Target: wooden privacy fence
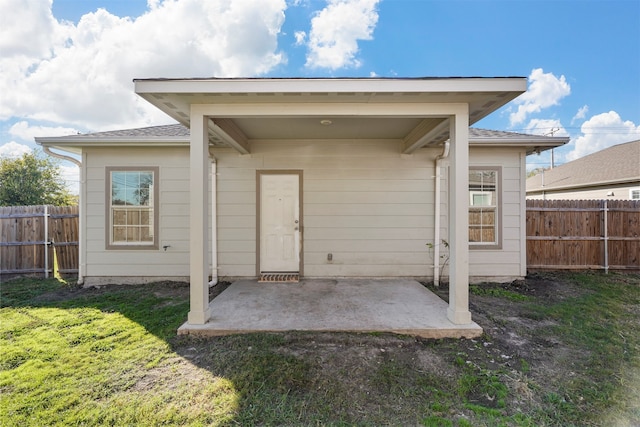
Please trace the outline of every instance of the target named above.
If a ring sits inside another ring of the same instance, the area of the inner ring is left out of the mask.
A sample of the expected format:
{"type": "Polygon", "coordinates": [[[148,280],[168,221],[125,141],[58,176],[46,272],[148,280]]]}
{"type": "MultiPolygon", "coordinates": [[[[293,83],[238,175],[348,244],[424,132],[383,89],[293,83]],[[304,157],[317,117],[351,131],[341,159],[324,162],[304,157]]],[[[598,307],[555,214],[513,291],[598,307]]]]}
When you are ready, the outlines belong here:
{"type": "MultiPolygon", "coordinates": [[[[571,269],[640,270],[640,201],[578,200],[527,200],[527,265],[529,269],[571,269]]],[[[41,273],[48,277],[56,264],[58,272],[65,274],[78,274],[78,207],[28,206],[24,207],[0,207],[0,276],[7,275],[41,273]]]]}
{"type": "Polygon", "coordinates": [[[46,278],[56,268],[59,273],[73,274],[78,272],[78,228],[79,212],[77,206],[56,207],[52,206],[22,206],[20,207],[0,207],[0,276],[9,275],[43,273],[46,278]]]}
{"type": "Polygon", "coordinates": [[[640,270],[640,201],[624,200],[527,200],[527,265],[529,269],[601,269],[605,271],[614,270],[640,270]]]}

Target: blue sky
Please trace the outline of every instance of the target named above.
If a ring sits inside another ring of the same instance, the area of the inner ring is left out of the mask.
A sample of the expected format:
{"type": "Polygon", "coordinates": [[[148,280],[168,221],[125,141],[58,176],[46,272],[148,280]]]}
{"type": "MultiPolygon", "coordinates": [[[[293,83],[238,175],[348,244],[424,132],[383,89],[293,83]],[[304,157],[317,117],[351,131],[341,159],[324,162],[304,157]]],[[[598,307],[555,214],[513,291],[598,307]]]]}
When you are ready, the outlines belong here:
{"type": "MultiPolygon", "coordinates": [[[[34,136],[52,136],[168,123],[168,119],[134,95],[132,78],[157,77],[227,77],[250,76],[277,77],[312,77],[521,76],[529,78],[529,90],[517,100],[473,126],[493,129],[571,137],[571,143],[555,151],[557,165],[612,145],[640,138],[640,0],[540,0],[536,1],[388,0],[49,0],[0,0],[0,155],[14,155],[35,147],[34,136]]],[[[549,166],[549,154],[528,157],[528,168],[549,166]]],[[[75,172],[69,165],[70,181],[75,172]]]]}

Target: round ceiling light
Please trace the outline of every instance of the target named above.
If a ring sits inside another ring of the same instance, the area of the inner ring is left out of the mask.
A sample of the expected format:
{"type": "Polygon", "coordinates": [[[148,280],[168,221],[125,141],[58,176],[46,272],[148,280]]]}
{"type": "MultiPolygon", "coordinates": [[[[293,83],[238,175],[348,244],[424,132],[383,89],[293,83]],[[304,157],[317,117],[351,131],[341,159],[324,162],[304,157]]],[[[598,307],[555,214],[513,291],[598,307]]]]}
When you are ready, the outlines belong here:
{"type": "Polygon", "coordinates": [[[332,124],[332,121],[327,119],[324,119],[319,122],[324,126],[328,126],[332,124]]]}

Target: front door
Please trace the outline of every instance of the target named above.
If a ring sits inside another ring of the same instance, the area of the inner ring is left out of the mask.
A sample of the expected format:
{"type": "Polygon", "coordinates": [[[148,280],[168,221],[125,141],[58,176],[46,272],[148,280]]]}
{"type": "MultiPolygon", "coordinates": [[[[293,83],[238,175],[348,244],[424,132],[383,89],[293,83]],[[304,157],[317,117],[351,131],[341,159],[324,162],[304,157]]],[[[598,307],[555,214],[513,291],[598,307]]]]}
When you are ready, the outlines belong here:
{"type": "Polygon", "coordinates": [[[300,174],[260,173],[260,205],[259,212],[260,218],[259,222],[260,228],[260,273],[277,272],[293,272],[298,273],[300,269],[301,228],[300,217],[300,174]]]}

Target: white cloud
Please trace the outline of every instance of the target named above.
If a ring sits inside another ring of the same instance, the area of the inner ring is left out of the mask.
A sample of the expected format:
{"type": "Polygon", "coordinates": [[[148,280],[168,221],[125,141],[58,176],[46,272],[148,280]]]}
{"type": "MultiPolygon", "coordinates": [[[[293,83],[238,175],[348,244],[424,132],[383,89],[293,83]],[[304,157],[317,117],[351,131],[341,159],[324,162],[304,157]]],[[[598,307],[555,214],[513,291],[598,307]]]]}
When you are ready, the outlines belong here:
{"type": "Polygon", "coordinates": [[[297,31],[294,33],[295,39],[295,45],[297,46],[302,45],[305,43],[306,37],[306,33],[303,31],[297,31]]]}
{"type": "Polygon", "coordinates": [[[79,194],[79,170],[78,166],[70,163],[65,163],[59,166],[60,173],[60,177],[65,181],[65,185],[69,191],[73,194],[79,194]]]}
{"type": "Polygon", "coordinates": [[[531,119],[524,129],[524,133],[536,135],[563,137],[569,136],[569,134],[558,119],[531,119]]]}
{"type": "Polygon", "coordinates": [[[23,154],[31,152],[32,150],[31,148],[25,145],[14,142],[16,141],[11,141],[0,146],[0,157],[8,157],[13,158],[22,156],[23,154]]]}
{"type": "Polygon", "coordinates": [[[640,137],[640,125],[636,125],[631,121],[623,121],[617,112],[613,111],[593,116],[587,121],[582,124],[581,129],[582,135],[576,138],[572,143],[573,148],[566,155],[566,161],[570,161],[609,147],[621,143],[639,139],[640,137]]]}
{"type": "Polygon", "coordinates": [[[312,68],[327,68],[331,70],[348,67],[360,67],[360,62],[357,58],[359,40],[371,40],[373,32],[378,20],[378,14],[376,8],[378,0],[328,0],[328,5],[322,10],[316,13],[311,22],[311,29],[309,37],[306,66],[312,68]]]}
{"type": "Polygon", "coordinates": [[[52,44],[61,42],[66,28],[65,24],[56,22],[51,13],[52,0],[0,0],[0,40],[0,51],[3,57],[12,57],[22,59],[47,57],[52,44]]]}
{"type": "Polygon", "coordinates": [[[36,137],[44,137],[65,136],[77,134],[79,130],[72,128],[64,127],[32,126],[26,121],[21,121],[14,124],[9,130],[10,134],[24,140],[32,141],[36,137]]]}
{"type": "MultiPolygon", "coordinates": [[[[566,137],[570,136],[559,120],[555,119],[531,119],[522,132],[529,134],[536,135],[562,137],[566,137]]],[[[543,168],[550,167],[554,162],[554,166],[558,164],[557,159],[559,157],[554,154],[552,161],[552,150],[547,150],[538,154],[528,156],[526,166],[527,170],[531,170],[543,167],[543,168]]]]}
{"type": "Polygon", "coordinates": [[[147,0],[147,5],[150,10],[156,9],[159,5],[161,1],[162,0],[147,0]]]}
{"type": "Polygon", "coordinates": [[[543,68],[533,69],[529,77],[529,85],[528,90],[514,101],[518,107],[516,112],[510,114],[510,120],[511,126],[524,122],[530,114],[539,112],[543,109],[559,104],[560,100],[570,94],[571,90],[570,85],[567,83],[564,75],[557,77],[551,73],[544,73],[543,68]]]}
{"type": "Polygon", "coordinates": [[[286,60],[284,54],[278,51],[277,39],[284,21],[285,0],[247,0],[230,2],[226,0],[148,0],[149,11],[136,19],[116,17],[103,9],[84,15],[76,25],[56,20],[51,14],[51,0],[17,0],[0,0],[0,51],[1,92],[0,120],[18,117],[67,124],[90,130],[151,124],[168,118],[133,93],[133,78],[170,77],[252,76],[265,74],[286,60]]]}
{"type": "Polygon", "coordinates": [[[576,122],[575,121],[584,119],[589,109],[588,105],[583,105],[585,106],[581,107],[572,119],[571,122],[572,124],[576,122]]]}

